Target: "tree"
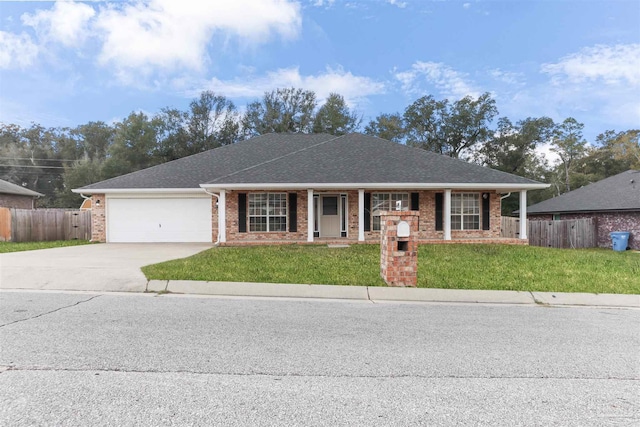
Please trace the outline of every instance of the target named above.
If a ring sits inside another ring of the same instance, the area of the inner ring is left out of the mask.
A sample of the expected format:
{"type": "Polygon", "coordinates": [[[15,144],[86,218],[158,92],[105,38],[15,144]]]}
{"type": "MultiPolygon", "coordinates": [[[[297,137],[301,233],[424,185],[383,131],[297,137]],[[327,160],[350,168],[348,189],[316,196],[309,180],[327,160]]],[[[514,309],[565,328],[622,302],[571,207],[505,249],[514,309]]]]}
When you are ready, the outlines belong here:
{"type": "Polygon", "coordinates": [[[431,96],[426,96],[417,100],[405,110],[404,118],[408,144],[456,158],[462,157],[471,149],[478,144],[482,144],[489,139],[492,133],[489,125],[498,113],[495,103],[488,92],[475,99],[468,96],[451,103],[447,100],[437,101],[431,96]]]}
{"type": "Polygon", "coordinates": [[[403,117],[405,133],[407,140],[407,144],[427,150],[442,154],[446,153],[447,127],[448,117],[449,111],[448,100],[437,101],[430,95],[419,98],[406,108],[403,117]]]}
{"type": "Polygon", "coordinates": [[[331,93],[323,106],[319,109],[314,118],[313,129],[313,133],[327,133],[333,135],[342,135],[353,132],[360,126],[361,120],[354,111],[353,113],[346,104],[344,98],[340,95],[336,93],[331,93]]]}
{"type": "Polygon", "coordinates": [[[559,156],[561,161],[560,168],[563,179],[564,192],[571,192],[571,173],[575,161],[585,155],[586,151],[586,140],[584,140],[582,134],[583,124],[570,117],[566,119],[554,129],[554,135],[551,150],[559,156]]]}
{"type": "Polygon", "coordinates": [[[163,108],[156,118],[159,123],[158,135],[159,141],[159,145],[157,155],[161,158],[163,162],[170,161],[193,154],[191,146],[187,124],[189,115],[185,112],[171,108],[163,108]]]}
{"type": "Polygon", "coordinates": [[[187,125],[189,141],[188,154],[194,154],[218,147],[224,145],[228,145],[238,141],[240,128],[238,112],[233,102],[222,96],[214,94],[212,91],[203,91],[198,99],[194,100],[190,103],[190,109],[187,119],[187,125]]]}
{"type": "Polygon", "coordinates": [[[161,123],[157,118],[149,119],[146,114],[133,112],[121,122],[116,124],[116,129],[113,144],[110,148],[108,157],[103,166],[102,172],[105,179],[146,168],[160,163],[161,158],[158,154],[159,143],[158,138],[161,128],[161,123]]]}
{"type": "Polygon", "coordinates": [[[538,170],[535,165],[539,160],[535,150],[539,146],[549,141],[553,133],[555,125],[552,119],[547,117],[535,118],[529,118],[519,121],[514,125],[508,118],[504,117],[497,122],[497,129],[493,136],[478,150],[478,159],[485,165],[498,170],[534,179],[541,179],[533,172],[538,170]],[[528,168],[534,166],[533,170],[528,168]]]}
{"type": "MultiPolygon", "coordinates": [[[[547,117],[523,119],[514,124],[505,116],[498,121],[496,130],[492,138],[488,141],[477,151],[476,158],[479,162],[491,168],[540,181],[545,181],[548,169],[546,159],[536,153],[536,148],[549,141],[555,128],[553,121],[547,117]]],[[[502,202],[502,211],[503,215],[509,215],[519,207],[518,195],[514,194],[502,202]]],[[[536,196],[542,192],[535,192],[536,196]]]]}
{"type": "Polygon", "coordinates": [[[596,141],[603,148],[611,152],[614,159],[622,162],[627,165],[625,170],[631,169],[640,170],[640,129],[634,129],[616,133],[615,131],[609,130],[598,136],[596,141]]]}
{"type": "Polygon", "coordinates": [[[402,116],[396,112],[392,114],[382,114],[377,116],[375,120],[370,121],[368,125],[364,128],[364,133],[370,135],[385,139],[399,143],[403,142],[405,136],[404,121],[402,116]]]}
{"type": "Polygon", "coordinates": [[[246,112],[242,119],[242,127],[246,136],[254,136],[269,133],[312,133],[314,113],[316,106],[315,92],[292,88],[285,88],[265,93],[262,100],[253,102],[247,105],[246,112]]]}
{"type": "Polygon", "coordinates": [[[56,150],[59,141],[64,133],[58,129],[52,128],[46,128],[33,122],[29,129],[14,125],[1,125],[0,130],[0,158],[0,178],[39,192],[46,195],[39,202],[39,206],[49,206],[53,204],[56,190],[62,186],[62,178],[63,168],[59,159],[56,155],[56,150]]]}
{"type": "Polygon", "coordinates": [[[113,143],[115,131],[114,127],[107,124],[101,121],[93,122],[93,121],[76,127],[70,133],[79,140],[79,144],[82,148],[83,152],[83,157],[93,161],[94,160],[101,162],[106,159],[109,148],[113,143]]]}
{"type": "Polygon", "coordinates": [[[72,189],[82,187],[100,181],[102,178],[101,172],[102,164],[98,159],[93,160],[87,159],[83,159],[75,162],[70,166],[65,166],[63,178],[64,182],[63,188],[58,191],[56,195],[56,207],[77,208],[82,204],[82,196],[71,191],[72,189]]]}

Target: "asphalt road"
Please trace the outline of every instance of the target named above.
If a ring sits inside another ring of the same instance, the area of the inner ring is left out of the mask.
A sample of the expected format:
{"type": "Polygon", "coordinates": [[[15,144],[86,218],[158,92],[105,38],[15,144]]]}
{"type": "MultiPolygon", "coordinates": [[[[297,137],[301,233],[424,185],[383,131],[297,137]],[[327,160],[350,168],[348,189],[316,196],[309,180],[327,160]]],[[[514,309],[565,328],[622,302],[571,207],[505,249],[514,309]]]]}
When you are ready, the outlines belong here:
{"type": "Polygon", "coordinates": [[[473,304],[418,304],[241,298],[29,292],[1,292],[0,301],[0,425],[6,426],[253,425],[560,425],[569,426],[640,425],[640,310],[473,304]]]}

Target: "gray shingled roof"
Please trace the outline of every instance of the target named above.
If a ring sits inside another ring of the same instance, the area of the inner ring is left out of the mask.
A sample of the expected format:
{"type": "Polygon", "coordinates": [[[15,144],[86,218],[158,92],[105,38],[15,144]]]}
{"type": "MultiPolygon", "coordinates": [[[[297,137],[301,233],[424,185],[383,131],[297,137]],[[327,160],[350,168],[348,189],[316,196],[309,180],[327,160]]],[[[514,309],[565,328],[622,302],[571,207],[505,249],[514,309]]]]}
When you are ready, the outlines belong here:
{"type": "Polygon", "coordinates": [[[29,189],[0,179],[0,193],[4,194],[8,194],[24,196],[37,197],[42,197],[45,195],[29,189]]]}
{"type": "Polygon", "coordinates": [[[118,189],[199,188],[200,184],[220,185],[231,184],[272,184],[317,183],[344,184],[353,183],[474,183],[527,185],[540,184],[531,180],[419,149],[409,147],[378,138],[360,134],[351,134],[338,137],[325,134],[268,134],[244,141],[87,186],[78,190],[105,189],[118,189]]]}
{"type": "Polygon", "coordinates": [[[528,214],[547,213],[586,212],[621,210],[640,210],[640,171],[630,170],[605,179],[531,206],[526,209],[528,214]]]}

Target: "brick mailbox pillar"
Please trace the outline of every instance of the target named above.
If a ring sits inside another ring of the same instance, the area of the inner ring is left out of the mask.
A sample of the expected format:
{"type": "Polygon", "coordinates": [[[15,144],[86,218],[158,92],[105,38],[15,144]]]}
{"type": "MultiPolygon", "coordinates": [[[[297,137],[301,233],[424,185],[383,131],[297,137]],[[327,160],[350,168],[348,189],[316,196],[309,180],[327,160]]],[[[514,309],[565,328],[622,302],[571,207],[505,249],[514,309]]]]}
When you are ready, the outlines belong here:
{"type": "Polygon", "coordinates": [[[418,227],[418,213],[411,211],[389,211],[382,212],[380,217],[381,225],[381,276],[389,286],[406,287],[417,287],[417,247],[418,227]]]}

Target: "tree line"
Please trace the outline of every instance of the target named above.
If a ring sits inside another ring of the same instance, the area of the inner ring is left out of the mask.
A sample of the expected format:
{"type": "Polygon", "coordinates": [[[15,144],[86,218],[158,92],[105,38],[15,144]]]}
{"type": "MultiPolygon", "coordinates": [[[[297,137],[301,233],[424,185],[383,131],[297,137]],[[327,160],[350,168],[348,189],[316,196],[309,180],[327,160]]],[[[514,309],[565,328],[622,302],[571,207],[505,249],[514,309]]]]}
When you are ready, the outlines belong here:
{"type": "MultiPolygon", "coordinates": [[[[415,100],[401,113],[381,114],[363,126],[362,117],[347,104],[341,95],[333,93],[320,106],[314,92],[295,88],[284,88],[265,93],[263,97],[248,104],[242,115],[233,101],[207,90],[191,101],[186,111],[167,107],[152,116],[136,111],[117,123],[91,122],[72,128],[46,128],[33,122],[29,128],[11,124],[0,124],[0,178],[46,194],[39,207],[78,207],[82,200],[71,189],[268,133],[324,133],[339,135],[357,131],[551,184],[550,189],[530,193],[530,202],[537,202],[630,169],[640,169],[639,129],[621,131],[607,130],[588,143],[581,133],[585,125],[570,117],[558,123],[547,117],[531,117],[512,122],[508,117],[500,117],[495,101],[487,92],[476,98],[468,96],[457,100],[438,100],[429,95],[415,100]],[[560,160],[552,163],[537,150],[547,143],[560,160]]],[[[503,202],[503,213],[508,214],[518,206],[515,195],[503,202]]]]}

